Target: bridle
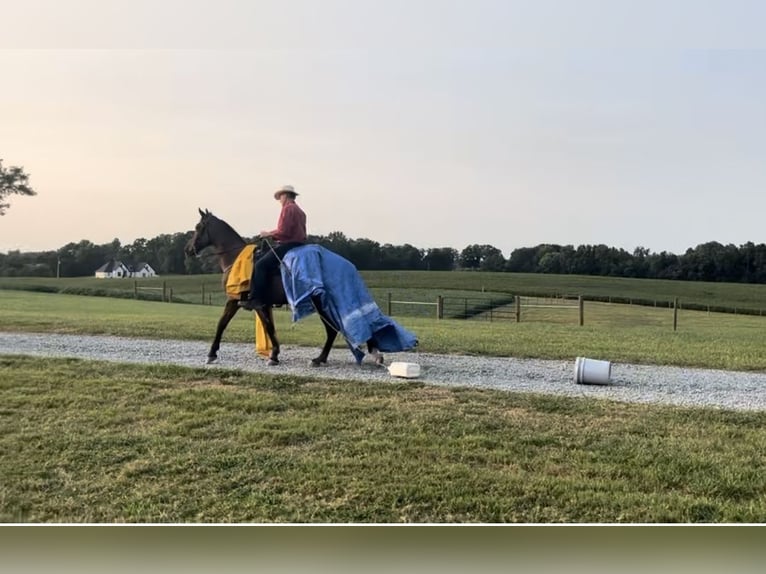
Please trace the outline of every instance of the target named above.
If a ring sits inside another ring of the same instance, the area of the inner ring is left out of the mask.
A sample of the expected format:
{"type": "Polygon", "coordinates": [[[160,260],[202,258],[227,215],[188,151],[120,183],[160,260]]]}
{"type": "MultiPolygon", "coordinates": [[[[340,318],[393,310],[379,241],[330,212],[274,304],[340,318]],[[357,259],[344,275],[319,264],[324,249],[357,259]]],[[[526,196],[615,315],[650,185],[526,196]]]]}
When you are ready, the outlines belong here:
{"type": "MultiPolygon", "coordinates": [[[[248,244],[240,238],[241,244],[236,244],[230,247],[224,248],[217,248],[211,240],[209,225],[211,220],[203,216],[203,220],[198,225],[195,229],[195,233],[191,241],[191,250],[196,258],[203,258],[203,251],[209,247],[215,248],[212,252],[204,255],[205,258],[210,257],[214,257],[218,258],[221,269],[225,274],[232,267],[233,261],[227,265],[224,265],[224,255],[240,251],[248,244]],[[198,246],[204,244],[203,248],[198,246]]],[[[261,239],[257,236],[256,240],[261,239]]]]}
{"type": "MultiPolygon", "coordinates": [[[[199,258],[202,251],[208,247],[213,246],[213,244],[210,238],[208,226],[208,222],[204,221],[204,233],[207,243],[207,245],[198,250],[197,245],[198,241],[191,241],[191,247],[195,257],[199,258]]],[[[240,249],[244,246],[237,245],[226,249],[216,249],[213,251],[213,255],[220,257],[220,256],[240,249]]],[[[199,239],[201,235],[198,230],[195,230],[196,239],[199,239]]]]}

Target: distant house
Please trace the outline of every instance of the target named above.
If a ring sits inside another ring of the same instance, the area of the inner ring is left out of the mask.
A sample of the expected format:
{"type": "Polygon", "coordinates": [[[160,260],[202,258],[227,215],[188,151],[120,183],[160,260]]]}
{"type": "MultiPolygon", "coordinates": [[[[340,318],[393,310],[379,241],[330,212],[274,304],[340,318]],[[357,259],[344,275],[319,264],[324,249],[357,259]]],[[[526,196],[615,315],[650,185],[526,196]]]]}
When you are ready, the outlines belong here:
{"type": "Polygon", "coordinates": [[[149,264],[145,262],[141,262],[133,266],[129,266],[130,270],[131,268],[132,277],[156,277],[157,275],[153,268],[149,264]]]}
{"type": "Polygon", "coordinates": [[[124,263],[118,260],[112,259],[103,265],[95,271],[95,278],[127,278],[134,277],[138,278],[151,277],[157,277],[156,273],[148,263],[144,262],[134,265],[124,263]]]}
{"type": "Polygon", "coordinates": [[[103,265],[95,271],[95,278],[121,278],[130,277],[131,271],[125,264],[120,261],[112,259],[103,265]]]}

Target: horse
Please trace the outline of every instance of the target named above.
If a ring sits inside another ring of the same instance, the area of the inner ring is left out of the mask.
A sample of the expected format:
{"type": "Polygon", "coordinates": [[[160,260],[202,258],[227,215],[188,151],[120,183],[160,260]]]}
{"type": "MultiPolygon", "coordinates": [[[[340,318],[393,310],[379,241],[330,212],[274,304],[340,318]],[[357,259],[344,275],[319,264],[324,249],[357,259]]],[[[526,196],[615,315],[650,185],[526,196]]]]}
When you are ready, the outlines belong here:
{"type": "MultiPolygon", "coordinates": [[[[196,225],[192,236],[185,246],[186,256],[198,256],[207,247],[213,247],[223,273],[222,284],[225,292],[229,274],[236,259],[248,244],[230,225],[207,210],[203,211],[199,207],[200,220],[196,225]]],[[[272,346],[267,365],[274,366],[279,364],[280,345],[276,333],[272,310],[272,305],[280,306],[288,303],[280,273],[279,271],[269,279],[269,289],[264,307],[255,309],[271,342],[272,346]]],[[[222,337],[226,328],[239,309],[239,301],[247,296],[246,291],[239,294],[238,298],[228,294],[222,315],[218,322],[214,339],[207,355],[207,365],[217,361],[222,337]]],[[[311,366],[318,367],[326,364],[330,352],[339,330],[327,313],[323,309],[320,297],[313,295],[311,300],[325,328],[326,338],[319,355],[311,360],[311,366]]],[[[367,344],[368,351],[373,357],[376,364],[383,365],[384,358],[371,339],[367,344]]],[[[264,241],[256,252],[256,257],[268,247],[264,241]]],[[[261,238],[255,237],[255,243],[259,242],[261,238]]]]}

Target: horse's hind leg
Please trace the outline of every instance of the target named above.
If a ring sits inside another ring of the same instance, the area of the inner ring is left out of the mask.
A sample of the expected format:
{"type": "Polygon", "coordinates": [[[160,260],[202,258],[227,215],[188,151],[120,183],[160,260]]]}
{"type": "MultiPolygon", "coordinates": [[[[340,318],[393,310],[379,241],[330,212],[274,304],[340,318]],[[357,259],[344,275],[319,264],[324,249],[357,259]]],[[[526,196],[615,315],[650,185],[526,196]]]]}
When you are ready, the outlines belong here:
{"type": "Polygon", "coordinates": [[[367,343],[368,352],[373,358],[375,364],[380,365],[384,365],[385,361],[384,355],[374,346],[374,342],[371,338],[367,343]]]}
{"type": "Polygon", "coordinates": [[[312,297],[312,301],[323,323],[326,333],[326,339],[323,347],[319,355],[311,360],[311,365],[317,367],[327,363],[327,360],[333,344],[336,338],[338,331],[330,319],[321,308],[319,298],[317,297],[312,297]]]}
{"type": "Polygon", "coordinates": [[[207,356],[207,365],[217,360],[221,341],[223,333],[231,320],[238,311],[237,300],[227,300],[223,313],[217,325],[215,337],[207,356]]]}

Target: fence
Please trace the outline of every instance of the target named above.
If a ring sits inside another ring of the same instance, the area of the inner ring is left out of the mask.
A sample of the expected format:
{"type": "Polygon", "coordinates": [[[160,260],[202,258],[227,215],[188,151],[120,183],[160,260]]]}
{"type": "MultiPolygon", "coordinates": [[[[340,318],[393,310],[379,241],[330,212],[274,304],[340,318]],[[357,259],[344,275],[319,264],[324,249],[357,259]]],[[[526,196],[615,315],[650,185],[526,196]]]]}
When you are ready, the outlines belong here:
{"type": "Polygon", "coordinates": [[[167,284],[164,280],[161,287],[149,286],[139,286],[138,281],[134,281],[134,295],[136,299],[139,299],[139,291],[160,292],[161,301],[166,302],[173,302],[173,289],[167,287],[167,284]]]}
{"type": "MultiPolygon", "coordinates": [[[[671,300],[654,300],[613,296],[544,295],[536,294],[496,294],[491,297],[484,296],[468,297],[463,296],[437,295],[431,300],[414,300],[404,297],[394,298],[394,293],[378,291],[376,298],[379,305],[390,316],[413,316],[426,318],[524,322],[529,321],[544,321],[585,325],[589,316],[591,322],[604,314],[595,307],[590,307],[588,303],[612,304],[625,308],[631,306],[670,310],[674,330],[678,329],[679,311],[705,311],[709,313],[728,313],[764,316],[763,309],[725,307],[692,303],[682,304],[678,298],[671,300]]],[[[222,305],[226,299],[219,283],[207,284],[201,284],[201,303],[209,305],[222,305]]],[[[140,290],[161,291],[162,301],[173,301],[173,291],[163,282],[163,287],[139,287],[136,282],[136,293],[140,290]]],[[[187,293],[186,302],[199,301],[197,297],[189,298],[187,293]]]]}
{"type": "Polygon", "coordinates": [[[437,319],[442,317],[443,301],[441,296],[438,296],[434,302],[413,301],[392,300],[392,293],[387,293],[386,307],[387,313],[389,316],[393,315],[393,304],[425,307],[435,307],[435,315],[437,319]]]}
{"type": "Polygon", "coordinates": [[[510,321],[521,322],[525,311],[533,309],[545,309],[549,311],[556,311],[574,309],[578,311],[578,321],[580,325],[584,324],[584,302],[582,296],[574,300],[560,297],[539,297],[511,296],[501,298],[486,298],[444,297],[444,312],[437,318],[473,319],[490,321],[510,321]]]}
{"type": "MultiPolygon", "coordinates": [[[[708,314],[718,312],[715,306],[692,304],[682,305],[678,297],[670,301],[651,301],[613,297],[557,296],[526,296],[518,295],[498,298],[437,296],[435,302],[393,300],[391,293],[387,293],[387,315],[393,315],[397,305],[434,307],[436,319],[454,319],[496,321],[549,321],[553,313],[568,312],[572,314],[571,321],[582,327],[586,323],[586,302],[624,307],[652,307],[656,309],[665,308],[672,312],[672,329],[678,331],[679,310],[696,311],[707,311],[708,314]]],[[[761,310],[724,308],[724,312],[764,316],[761,310]]]]}
{"type": "MultiPolygon", "coordinates": [[[[206,291],[206,287],[204,283],[201,285],[202,304],[213,305],[213,293],[209,290],[206,291]]],[[[221,295],[221,290],[220,285],[215,292],[217,295],[221,295]]]]}
{"type": "Polygon", "coordinates": [[[577,308],[578,305],[564,305],[565,299],[559,298],[533,299],[510,295],[490,298],[484,297],[458,297],[437,295],[434,301],[420,301],[394,300],[391,292],[386,295],[386,311],[389,316],[394,315],[395,311],[399,314],[426,316],[420,312],[412,312],[411,307],[431,307],[426,315],[441,319],[447,318],[454,319],[476,319],[492,321],[497,320],[513,320],[520,323],[522,308],[577,308]],[[407,308],[408,312],[400,313],[403,305],[407,308]]]}

